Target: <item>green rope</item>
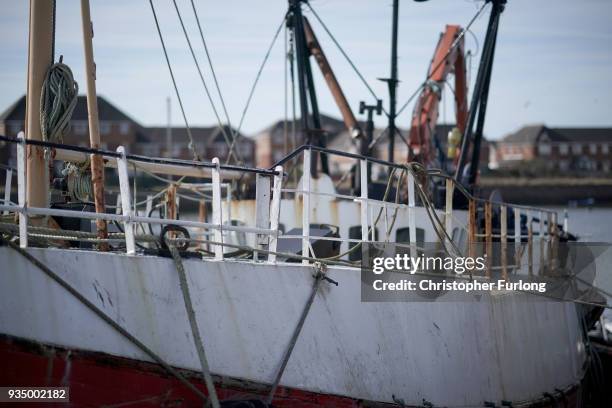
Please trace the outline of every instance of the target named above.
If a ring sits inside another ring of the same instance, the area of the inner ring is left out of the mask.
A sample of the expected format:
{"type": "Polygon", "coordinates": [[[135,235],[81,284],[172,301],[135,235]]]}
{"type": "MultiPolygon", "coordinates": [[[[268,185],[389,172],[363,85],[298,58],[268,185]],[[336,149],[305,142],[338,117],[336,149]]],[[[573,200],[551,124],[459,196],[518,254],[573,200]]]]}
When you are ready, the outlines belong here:
{"type": "Polygon", "coordinates": [[[43,140],[58,143],[63,143],[63,137],[69,131],[71,118],[77,102],[78,86],[69,67],[62,63],[62,59],[60,56],[60,62],[53,64],[49,69],[45,78],[42,91],[40,105],[40,121],[43,140]]]}

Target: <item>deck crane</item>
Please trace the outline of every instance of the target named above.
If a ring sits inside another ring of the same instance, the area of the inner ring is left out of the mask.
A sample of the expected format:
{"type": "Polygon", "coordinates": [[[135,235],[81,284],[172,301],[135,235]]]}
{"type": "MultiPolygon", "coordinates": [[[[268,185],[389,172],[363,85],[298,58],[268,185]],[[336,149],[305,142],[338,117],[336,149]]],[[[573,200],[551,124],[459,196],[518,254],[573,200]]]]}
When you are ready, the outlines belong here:
{"type": "Polygon", "coordinates": [[[444,158],[453,159],[457,157],[456,152],[457,144],[461,141],[455,136],[464,134],[468,115],[467,96],[466,67],[464,48],[464,41],[461,27],[457,25],[447,25],[445,31],[441,35],[429,68],[428,76],[414,108],[409,135],[409,161],[418,161],[427,166],[436,160],[435,136],[434,132],[439,113],[439,104],[442,92],[449,74],[454,73],[454,92],[456,119],[456,128],[449,139],[447,155],[440,152],[441,158],[440,162],[445,162],[444,158]]]}
{"type": "Polygon", "coordinates": [[[439,95],[449,73],[455,71],[455,95],[457,130],[449,136],[450,155],[455,161],[454,178],[472,188],[476,184],[489,90],[500,16],[508,0],[485,0],[492,5],[483,48],[473,92],[468,109],[467,94],[467,84],[465,78],[465,63],[463,39],[465,31],[457,26],[448,26],[442,35],[432,61],[428,78],[418,100],[412,120],[409,139],[411,154],[408,160],[417,160],[430,167],[435,159],[433,148],[433,138],[435,126],[438,115],[439,95]],[[460,142],[459,150],[454,150],[460,142]]]}

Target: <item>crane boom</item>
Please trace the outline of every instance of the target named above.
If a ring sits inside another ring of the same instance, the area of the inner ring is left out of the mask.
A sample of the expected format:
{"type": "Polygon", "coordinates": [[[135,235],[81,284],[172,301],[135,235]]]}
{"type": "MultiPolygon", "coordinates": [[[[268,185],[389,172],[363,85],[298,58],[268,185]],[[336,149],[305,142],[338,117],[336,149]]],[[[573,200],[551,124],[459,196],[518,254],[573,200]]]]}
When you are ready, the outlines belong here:
{"type": "Polygon", "coordinates": [[[464,41],[461,27],[457,25],[447,25],[445,31],[441,35],[429,68],[428,79],[420,94],[414,109],[409,136],[409,140],[411,151],[409,160],[416,160],[426,165],[432,162],[435,156],[435,149],[433,149],[433,140],[435,128],[439,113],[439,104],[443,87],[449,74],[454,73],[455,80],[454,87],[456,122],[457,128],[462,135],[465,131],[468,113],[466,67],[464,51],[464,41]]]}

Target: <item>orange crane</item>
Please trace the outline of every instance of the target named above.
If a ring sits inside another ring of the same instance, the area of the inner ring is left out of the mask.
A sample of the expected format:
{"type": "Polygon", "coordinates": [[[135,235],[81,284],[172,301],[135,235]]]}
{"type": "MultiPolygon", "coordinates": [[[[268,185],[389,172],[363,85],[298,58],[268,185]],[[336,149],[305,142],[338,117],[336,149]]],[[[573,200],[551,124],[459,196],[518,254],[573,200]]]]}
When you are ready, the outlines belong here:
{"type": "Polygon", "coordinates": [[[464,49],[464,40],[461,27],[457,25],[447,25],[445,31],[441,35],[432,60],[426,81],[414,109],[409,136],[410,151],[408,161],[418,161],[427,166],[435,159],[435,150],[433,142],[435,128],[439,113],[439,104],[442,92],[449,74],[454,72],[455,82],[454,87],[456,122],[457,129],[449,134],[447,159],[454,159],[458,157],[457,150],[462,136],[465,132],[468,114],[466,68],[464,49]]]}

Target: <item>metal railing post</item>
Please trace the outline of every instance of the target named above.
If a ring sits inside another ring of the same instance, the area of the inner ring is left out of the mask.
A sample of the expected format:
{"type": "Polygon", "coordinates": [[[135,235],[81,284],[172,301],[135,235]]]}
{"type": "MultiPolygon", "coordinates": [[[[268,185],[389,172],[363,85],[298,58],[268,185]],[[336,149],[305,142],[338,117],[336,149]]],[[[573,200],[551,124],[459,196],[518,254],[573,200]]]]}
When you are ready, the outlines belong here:
{"type": "MultiPolygon", "coordinates": [[[[452,234],[453,224],[452,220],[453,214],[453,203],[454,187],[454,183],[452,179],[448,178],[446,181],[445,219],[445,227],[447,234],[451,239],[448,241],[452,241],[452,234]]],[[[448,242],[449,245],[452,242],[448,242]]]]}
{"type": "Polygon", "coordinates": [[[408,208],[409,228],[410,250],[410,254],[411,258],[416,258],[418,254],[416,248],[416,218],[415,209],[416,205],[415,190],[415,180],[413,172],[409,168],[407,177],[408,189],[408,208]]]}
{"type": "Polygon", "coordinates": [[[486,263],[487,268],[486,271],[486,276],[491,277],[492,256],[492,208],[492,204],[490,201],[486,201],[484,206],[485,214],[485,254],[487,258],[486,263]]]}
{"type": "Polygon", "coordinates": [[[361,230],[362,236],[361,238],[363,242],[367,242],[369,240],[368,231],[368,203],[367,166],[367,160],[360,160],[360,193],[361,199],[360,206],[360,210],[361,230]]]}
{"type": "Polygon", "coordinates": [[[514,208],[514,231],[515,253],[515,262],[517,270],[521,268],[521,260],[522,256],[521,245],[521,233],[522,235],[521,226],[521,212],[519,208],[514,208]]]}
{"type": "MultiPolygon", "coordinates": [[[[215,225],[214,234],[214,240],[219,243],[223,243],[222,224],[221,194],[220,177],[220,161],[216,156],[212,161],[215,166],[212,170],[212,212],[213,224],[215,225]]],[[[214,260],[223,260],[223,246],[220,244],[216,244],[214,250],[215,256],[214,260]]]]}
{"type": "Polygon", "coordinates": [[[503,279],[507,279],[507,240],[508,236],[507,231],[507,205],[501,205],[500,210],[500,233],[501,249],[501,253],[502,275],[503,279]]]}
{"type": "Polygon", "coordinates": [[[125,153],[125,150],[123,146],[119,146],[116,151],[122,156],[117,158],[117,165],[121,198],[121,205],[123,216],[127,217],[124,223],[124,231],[125,235],[126,251],[129,256],[135,254],[135,242],[133,226],[131,219],[133,216],[133,208],[131,204],[130,181],[129,183],[128,165],[125,153]]]}
{"type": "MultiPolygon", "coordinates": [[[[256,176],[256,203],[255,226],[256,228],[267,229],[270,224],[270,209],[271,205],[270,188],[270,177],[258,174],[256,176]]],[[[269,236],[262,234],[256,234],[255,239],[255,250],[253,252],[253,256],[255,261],[259,260],[257,249],[263,248],[269,244],[269,236]]]]}
{"type": "Polygon", "coordinates": [[[532,215],[530,210],[526,210],[527,219],[528,243],[528,266],[529,274],[533,274],[533,229],[532,225],[533,221],[532,215]]]}
{"type": "MultiPolygon", "coordinates": [[[[304,150],[304,154],[303,157],[304,161],[303,165],[302,186],[303,193],[302,194],[303,201],[302,210],[302,256],[308,257],[310,253],[309,232],[310,234],[310,207],[311,161],[311,149],[309,148],[304,150]]],[[[308,266],[309,262],[307,259],[303,259],[301,263],[308,266]]]]}
{"type": "MultiPolygon", "coordinates": [[[[10,169],[6,169],[5,189],[4,194],[4,204],[9,206],[11,193],[12,183],[12,170],[10,169]]],[[[9,214],[9,210],[5,210],[4,213],[5,215],[9,214]]]]}
{"type": "Polygon", "coordinates": [[[282,189],[283,170],[283,166],[276,166],[274,170],[278,173],[274,176],[270,216],[270,229],[275,233],[269,237],[269,247],[268,262],[272,263],[276,263],[276,254],[279,230],[279,225],[280,209],[282,189]]]}
{"type": "Polygon", "coordinates": [[[472,198],[470,198],[468,204],[468,257],[474,257],[476,252],[476,246],[475,248],[476,240],[476,201],[472,198]]]}
{"type": "Polygon", "coordinates": [[[26,194],[27,190],[26,179],[26,169],[27,165],[26,160],[26,155],[25,136],[23,132],[19,132],[18,136],[19,142],[16,147],[17,149],[17,165],[18,187],[18,204],[21,209],[19,216],[19,239],[21,248],[27,248],[28,244],[27,228],[28,226],[27,203],[26,194]]]}

